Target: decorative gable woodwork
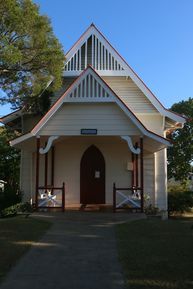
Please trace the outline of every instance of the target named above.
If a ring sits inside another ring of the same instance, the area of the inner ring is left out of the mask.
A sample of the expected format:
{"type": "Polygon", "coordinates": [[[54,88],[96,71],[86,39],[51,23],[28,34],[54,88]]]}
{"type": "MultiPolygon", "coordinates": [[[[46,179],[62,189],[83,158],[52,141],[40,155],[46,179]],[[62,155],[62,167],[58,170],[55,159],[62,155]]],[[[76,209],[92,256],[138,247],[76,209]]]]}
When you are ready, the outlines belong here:
{"type": "Polygon", "coordinates": [[[89,64],[98,71],[107,72],[111,71],[112,72],[120,72],[126,69],[126,65],[122,59],[119,55],[97,29],[94,25],[91,25],[85,33],[84,33],[79,40],[66,55],[66,61],[64,69],[65,70],[64,75],[76,75],[86,68],[89,64]]]}
{"type": "Polygon", "coordinates": [[[67,62],[65,65],[65,71],[79,71],[83,70],[88,66],[86,65],[90,65],[97,70],[108,70],[117,71],[124,70],[122,66],[117,58],[112,52],[111,50],[107,49],[104,43],[104,41],[100,41],[98,37],[94,34],[93,33],[90,37],[85,40],[85,42],[75,53],[67,62]]]}
{"type": "Polygon", "coordinates": [[[65,99],[65,100],[69,102],[74,101],[78,102],[83,101],[83,102],[87,101],[91,102],[104,101],[112,101],[112,94],[111,92],[101,79],[97,76],[92,69],[86,69],[88,70],[84,73],[84,77],[82,77],[74,84],[73,88],[70,93],[69,93],[65,99]]]}

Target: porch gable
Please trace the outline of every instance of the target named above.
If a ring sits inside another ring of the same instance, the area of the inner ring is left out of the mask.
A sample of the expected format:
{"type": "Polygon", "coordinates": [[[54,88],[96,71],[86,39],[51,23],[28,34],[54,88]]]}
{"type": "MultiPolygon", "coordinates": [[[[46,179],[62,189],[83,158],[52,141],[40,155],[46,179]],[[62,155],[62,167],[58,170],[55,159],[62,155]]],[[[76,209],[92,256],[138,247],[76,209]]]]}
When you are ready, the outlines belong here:
{"type": "Polygon", "coordinates": [[[41,135],[54,135],[59,136],[64,135],[77,136],[83,134],[83,130],[89,134],[89,131],[94,132],[99,136],[132,135],[140,135],[140,131],[132,122],[121,110],[115,103],[110,102],[106,102],[101,103],[97,102],[93,103],[91,102],[79,103],[72,102],[68,103],[64,103],[60,108],[49,120],[41,129],[38,134],[41,135]]]}

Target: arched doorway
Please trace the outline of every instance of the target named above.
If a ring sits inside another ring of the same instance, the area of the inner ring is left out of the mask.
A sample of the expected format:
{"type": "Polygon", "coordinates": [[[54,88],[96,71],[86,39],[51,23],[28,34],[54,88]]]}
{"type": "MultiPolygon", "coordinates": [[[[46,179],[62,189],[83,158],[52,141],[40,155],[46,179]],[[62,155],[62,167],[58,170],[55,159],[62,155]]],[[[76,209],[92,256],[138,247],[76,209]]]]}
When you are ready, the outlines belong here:
{"type": "Polygon", "coordinates": [[[99,149],[93,145],[92,145],[85,151],[82,157],[80,165],[80,203],[83,204],[101,204],[105,203],[105,161],[103,156],[99,149]]]}

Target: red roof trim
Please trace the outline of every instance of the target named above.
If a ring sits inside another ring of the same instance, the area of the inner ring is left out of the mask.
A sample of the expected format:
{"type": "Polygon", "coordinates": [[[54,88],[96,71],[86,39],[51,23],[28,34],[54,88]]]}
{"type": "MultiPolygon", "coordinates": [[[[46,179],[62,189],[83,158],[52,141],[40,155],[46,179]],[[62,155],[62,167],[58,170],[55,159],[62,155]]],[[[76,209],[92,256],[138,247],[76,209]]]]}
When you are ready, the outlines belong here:
{"type": "Polygon", "coordinates": [[[127,62],[119,53],[111,44],[98,28],[92,23],[86,30],[79,38],[74,44],[68,51],[66,54],[67,55],[78,43],[84,36],[90,28],[90,27],[94,27],[97,31],[104,39],[110,46],[119,56],[131,70],[135,75],[141,82],[145,87],[158,102],[162,107],[163,109],[167,111],[183,118],[186,119],[185,117],[164,107],[164,106],[154,94],[147,86],[144,82],[133,69],[127,62]]]}
{"type": "Polygon", "coordinates": [[[37,126],[43,122],[43,121],[49,113],[57,104],[64,95],[67,94],[67,93],[71,88],[79,79],[83,74],[84,76],[84,74],[87,70],[89,67],[88,67],[79,75],[80,76],[76,78],[69,87],[64,93],[64,94],[61,95],[57,101],[56,99],[56,102],[51,106],[49,110],[37,124],[32,128],[31,133],[36,127],[37,126]]]}
{"type": "Polygon", "coordinates": [[[100,77],[100,76],[95,70],[92,66],[89,66],[98,76],[102,81],[112,92],[119,100],[125,107],[126,109],[130,111],[130,112],[137,120],[144,128],[144,129],[150,133],[151,133],[161,138],[170,142],[170,140],[163,137],[151,131],[144,126],[144,125],[138,118],[135,114],[123,101],[113,90],[107,83],[107,82],[100,77]]]}
{"type": "Polygon", "coordinates": [[[122,100],[112,89],[101,77],[91,65],[89,65],[80,75],[70,86],[65,92],[55,103],[50,109],[44,116],[34,127],[31,131],[32,133],[33,131],[33,130],[41,124],[43,124],[42,123],[46,117],[50,112],[58,103],[61,99],[61,98],[65,97],[65,96],[74,84],[85,74],[88,69],[91,69],[100,79],[110,90],[119,100],[125,107],[134,117],[142,126],[146,131],[159,137],[169,142],[171,141],[167,139],[147,129],[144,125],[137,117],[134,113],[122,100]]]}
{"type": "Polygon", "coordinates": [[[92,23],[86,30],[78,39],[73,45],[67,52],[65,55],[67,55],[78,43],[84,36],[90,28],[90,27],[94,26],[96,28],[94,24],[92,23]]]}

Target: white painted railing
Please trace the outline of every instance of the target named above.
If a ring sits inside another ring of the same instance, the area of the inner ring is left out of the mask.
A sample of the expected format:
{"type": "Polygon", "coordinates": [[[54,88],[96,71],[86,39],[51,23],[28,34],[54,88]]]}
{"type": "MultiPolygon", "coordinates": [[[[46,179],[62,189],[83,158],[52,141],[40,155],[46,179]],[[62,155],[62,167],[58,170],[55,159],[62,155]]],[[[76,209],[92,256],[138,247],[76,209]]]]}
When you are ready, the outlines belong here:
{"type": "Polygon", "coordinates": [[[37,209],[42,208],[61,208],[63,212],[65,209],[65,184],[63,183],[62,187],[52,187],[54,186],[40,187],[38,188],[37,197],[37,209]]]}
{"type": "Polygon", "coordinates": [[[141,187],[137,187],[123,188],[117,188],[114,182],[113,187],[113,212],[115,213],[117,209],[123,209],[138,210],[143,211],[143,191],[141,187]]]}

